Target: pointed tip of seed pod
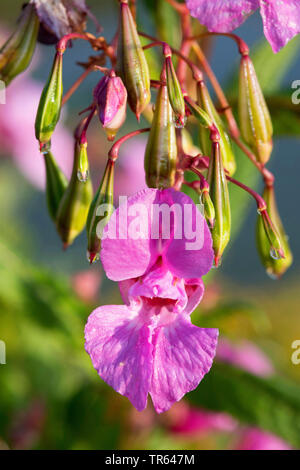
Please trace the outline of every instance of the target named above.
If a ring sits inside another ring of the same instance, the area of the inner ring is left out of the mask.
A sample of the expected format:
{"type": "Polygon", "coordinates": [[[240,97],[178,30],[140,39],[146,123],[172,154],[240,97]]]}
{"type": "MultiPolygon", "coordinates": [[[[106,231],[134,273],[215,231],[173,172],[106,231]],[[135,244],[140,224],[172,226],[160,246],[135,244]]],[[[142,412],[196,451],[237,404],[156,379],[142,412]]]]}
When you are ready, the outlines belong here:
{"type": "Polygon", "coordinates": [[[209,225],[210,229],[213,229],[215,224],[215,219],[212,218],[207,220],[209,225]]]}
{"type": "Polygon", "coordinates": [[[219,256],[215,256],[214,259],[214,267],[218,268],[221,264],[221,257],[219,256]]]}
{"type": "Polygon", "coordinates": [[[114,135],[110,134],[111,135],[107,135],[107,139],[110,143],[111,142],[115,140],[115,133],[114,135]]]}
{"type": "Polygon", "coordinates": [[[63,251],[66,251],[68,249],[69,245],[69,243],[68,242],[64,242],[63,245],[63,251]]]}
{"type": "Polygon", "coordinates": [[[99,253],[95,252],[89,252],[88,257],[89,263],[92,264],[98,261],[99,259],[99,253]]]}
{"type": "Polygon", "coordinates": [[[140,121],[140,113],[138,112],[136,112],[136,118],[139,123],[140,121]]]}

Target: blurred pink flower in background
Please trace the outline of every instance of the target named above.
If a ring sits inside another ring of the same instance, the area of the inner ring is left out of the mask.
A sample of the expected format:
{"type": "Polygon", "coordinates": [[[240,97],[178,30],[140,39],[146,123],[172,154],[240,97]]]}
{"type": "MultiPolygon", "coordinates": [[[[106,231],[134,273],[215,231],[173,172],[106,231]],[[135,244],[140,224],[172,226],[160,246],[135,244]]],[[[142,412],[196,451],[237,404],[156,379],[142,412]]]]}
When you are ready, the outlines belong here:
{"type": "Polygon", "coordinates": [[[102,278],[99,268],[96,270],[91,269],[79,272],[73,275],[71,279],[72,286],[74,290],[80,299],[88,303],[96,301],[98,297],[101,284],[102,278]]]}
{"type": "Polygon", "coordinates": [[[272,364],[268,357],[254,344],[248,341],[243,341],[237,344],[234,344],[223,338],[219,342],[217,350],[217,358],[225,362],[227,362],[243,369],[255,375],[262,376],[268,376],[274,374],[274,369],[272,364]]]}
{"type": "Polygon", "coordinates": [[[127,195],[130,196],[142,189],[146,188],[144,165],[144,155],[147,142],[147,138],[137,138],[127,141],[122,145],[119,158],[116,165],[115,182],[115,193],[116,203],[119,196],[127,195]]]}
{"type": "Polygon", "coordinates": [[[237,426],[236,420],[226,413],[217,413],[194,407],[185,402],[182,402],[174,405],[173,409],[168,412],[171,425],[171,431],[175,433],[188,435],[193,434],[206,434],[210,432],[220,431],[221,432],[233,432],[237,426]]]}
{"type": "Polygon", "coordinates": [[[280,438],[270,433],[262,431],[259,429],[253,428],[249,428],[242,433],[242,437],[236,446],[236,450],[291,450],[292,448],[284,441],[280,438]]]}
{"type": "MultiPolygon", "coordinates": [[[[23,74],[14,81],[6,90],[6,105],[0,105],[0,145],[3,153],[9,154],[16,165],[28,180],[35,186],[42,190],[45,186],[45,173],[43,157],[39,154],[38,145],[35,136],[34,126],[37,108],[43,87],[43,85],[31,79],[27,74],[23,74]]],[[[71,173],[73,157],[73,140],[71,134],[59,123],[52,139],[52,150],[54,155],[65,174],[68,178],[71,173]]]]}

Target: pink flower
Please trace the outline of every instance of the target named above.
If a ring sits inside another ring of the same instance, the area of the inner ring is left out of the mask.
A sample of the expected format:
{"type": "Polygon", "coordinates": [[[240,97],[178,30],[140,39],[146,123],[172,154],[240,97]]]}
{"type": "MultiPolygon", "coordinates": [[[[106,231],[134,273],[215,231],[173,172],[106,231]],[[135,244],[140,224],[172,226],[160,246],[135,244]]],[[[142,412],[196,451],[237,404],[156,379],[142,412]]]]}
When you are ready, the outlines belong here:
{"type": "MultiPolygon", "coordinates": [[[[7,88],[6,105],[0,105],[0,143],[2,148],[11,155],[16,165],[31,183],[41,189],[45,188],[45,171],[43,158],[39,152],[38,148],[38,144],[35,138],[34,126],[36,113],[43,86],[25,75],[16,78],[14,82],[7,88]]],[[[65,174],[69,177],[72,169],[73,153],[73,138],[60,122],[53,136],[52,143],[52,150],[54,155],[65,174]]]]}
{"type": "Polygon", "coordinates": [[[102,378],[118,392],[127,397],[139,411],[146,409],[148,392],[158,413],[165,411],[176,401],[180,400],[184,394],[196,388],[206,373],[210,370],[216,349],[218,330],[214,329],[199,328],[191,324],[190,315],[203,296],[204,288],[201,278],[212,266],[213,256],[211,235],[205,220],[189,197],[172,189],[160,191],[155,189],[146,189],[129,198],[127,204],[117,210],[107,226],[106,234],[117,233],[116,238],[105,238],[102,242],[101,258],[106,273],[111,280],[120,281],[120,289],[125,305],[114,305],[99,307],[90,316],[85,330],[86,350],[90,355],[94,366],[102,378]],[[192,228],[200,227],[202,239],[195,250],[191,249],[192,238],[184,226],[184,217],[180,217],[180,211],[188,211],[192,228]],[[165,216],[161,221],[154,216],[155,208],[173,208],[173,214],[169,236],[165,237],[165,216]],[[124,229],[125,216],[129,218],[124,229]],[[180,229],[183,235],[179,239],[180,229]]]}
{"type": "Polygon", "coordinates": [[[272,364],[268,357],[254,344],[247,341],[243,341],[237,344],[234,344],[224,339],[218,343],[217,357],[223,361],[232,364],[245,370],[255,375],[264,377],[274,374],[274,369],[272,364]]]}
{"type": "Polygon", "coordinates": [[[254,428],[250,428],[243,433],[242,437],[236,447],[236,450],[289,450],[293,449],[284,441],[280,438],[270,433],[262,431],[259,429],[254,428]]]}
{"type": "Polygon", "coordinates": [[[291,39],[300,32],[300,9],[299,0],[186,0],[187,7],[189,8],[191,15],[195,17],[212,32],[230,32],[242,24],[253,12],[259,8],[263,21],[264,33],[274,52],[278,52],[291,39]]]}

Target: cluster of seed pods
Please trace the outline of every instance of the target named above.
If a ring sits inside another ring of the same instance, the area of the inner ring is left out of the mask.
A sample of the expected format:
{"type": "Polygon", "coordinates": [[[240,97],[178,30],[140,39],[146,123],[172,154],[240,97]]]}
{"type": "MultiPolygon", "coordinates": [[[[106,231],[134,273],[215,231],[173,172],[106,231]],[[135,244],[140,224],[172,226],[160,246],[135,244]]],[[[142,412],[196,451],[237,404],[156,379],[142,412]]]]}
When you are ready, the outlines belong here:
{"type": "MultiPolygon", "coordinates": [[[[257,246],[263,265],[272,277],[280,277],[292,263],[292,255],[276,204],[274,190],[274,177],[265,167],[272,153],[272,122],[247,46],[237,35],[226,34],[236,41],[241,55],[238,103],[238,126],[224,95],[218,84],[206,58],[198,43],[200,36],[185,37],[185,45],[193,45],[198,62],[193,62],[186,50],[176,50],[166,43],[137,30],[135,20],[127,0],[119,0],[120,15],[117,34],[110,45],[103,38],[87,33],[72,33],[64,37],[57,43],[54,61],[48,80],[43,91],[37,113],[35,129],[41,152],[44,157],[47,180],[46,190],[49,212],[65,247],[69,246],[86,226],[88,258],[91,263],[98,259],[101,248],[101,234],[98,228],[100,222],[108,221],[113,211],[114,185],[114,170],[120,147],[127,139],[132,138],[142,132],[149,132],[144,163],[147,186],[162,189],[173,187],[179,191],[184,184],[190,187],[201,197],[204,214],[211,231],[215,256],[215,267],[219,265],[230,238],[231,226],[231,216],[228,184],[235,184],[253,196],[257,204],[258,213],[257,230],[257,246]],[[106,69],[95,60],[90,63],[86,75],[91,71],[102,72],[103,76],[91,95],[91,104],[87,109],[88,115],[79,123],[74,135],[74,160],[72,176],[68,182],[51,153],[51,138],[59,120],[61,109],[65,101],[63,97],[63,57],[69,42],[74,39],[83,39],[110,61],[111,67],[106,69]],[[94,196],[89,172],[87,131],[92,119],[97,114],[109,141],[113,141],[126,119],[127,103],[139,122],[141,114],[149,121],[149,128],[134,130],[114,143],[109,153],[106,167],[99,186],[94,196]],[[262,174],[265,184],[263,198],[242,182],[235,180],[236,162],[232,144],[234,140],[262,174]],[[158,46],[162,51],[162,59],[160,80],[152,80],[144,50],[158,46]],[[201,149],[196,157],[188,154],[192,146],[185,124],[197,127],[201,149]],[[203,72],[208,76],[216,90],[222,110],[217,109],[209,93],[203,72]],[[190,83],[187,91],[187,69],[192,71],[193,90],[190,83]],[[151,105],[151,88],[157,91],[155,106],[151,105]],[[141,37],[147,38],[151,42],[142,47],[141,37]],[[173,56],[178,58],[178,67],[174,67],[173,56]],[[194,179],[186,178],[187,174],[194,174],[194,179]],[[98,210],[105,204],[106,211],[98,210]]],[[[0,76],[7,84],[27,67],[31,59],[38,30],[38,21],[33,8],[29,3],[18,29],[0,50],[0,76]]],[[[187,11],[182,6],[179,13],[186,19],[187,11]]]]}

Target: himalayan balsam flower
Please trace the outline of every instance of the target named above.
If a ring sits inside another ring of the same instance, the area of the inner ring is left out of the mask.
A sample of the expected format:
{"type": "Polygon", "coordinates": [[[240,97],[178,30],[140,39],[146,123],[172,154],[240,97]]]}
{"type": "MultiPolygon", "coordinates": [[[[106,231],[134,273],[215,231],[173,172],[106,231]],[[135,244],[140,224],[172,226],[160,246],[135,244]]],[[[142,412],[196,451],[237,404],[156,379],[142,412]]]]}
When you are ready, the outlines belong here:
{"type": "Polygon", "coordinates": [[[203,217],[189,197],[172,189],[161,190],[153,189],[144,189],[127,200],[127,204],[121,205],[107,225],[105,232],[110,235],[116,229],[117,237],[103,238],[101,257],[104,268],[109,278],[118,282],[125,305],[110,305],[97,308],[90,316],[85,330],[86,348],[99,375],[119,393],[126,396],[139,411],[145,409],[149,392],[157,412],[166,411],[176,401],[180,400],[184,394],[196,388],[203,377],[210,369],[216,350],[218,330],[197,327],[191,324],[190,315],[202,298],[204,289],[201,278],[211,268],[213,259],[212,242],[208,227],[203,217]],[[169,237],[165,237],[164,224],[155,223],[154,211],[156,207],[174,209],[169,237]],[[195,238],[187,237],[184,225],[184,217],[180,218],[179,211],[183,214],[185,209],[194,232],[197,226],[201,234],[201,242],[197,244],[195,238]],[[128,225],[121,216],[125,214],[128,219],[128,225]],[[130,232],[136,228],[136,237],[130,232]],[[181,228],[183,237],[177,237],[181,228]],[[196,249],[190,249],[194,241],[196,249]]]}
{"type": "Polygon", "coordinates": [[[253,12],[259,8],[262,17],[265,37],[266,37],[275,53],[287,44],[287,42],[300,32],[300,7],[299,0],[186,0],[187,7],[189,8],[191,15],[195,17],[212,32],[230,32],[242,24],[253,12]]]}

